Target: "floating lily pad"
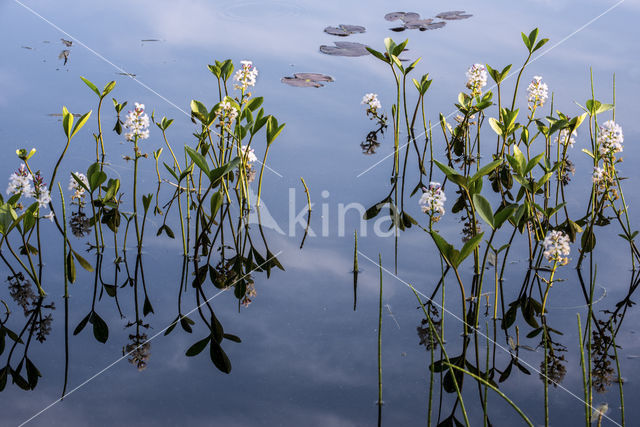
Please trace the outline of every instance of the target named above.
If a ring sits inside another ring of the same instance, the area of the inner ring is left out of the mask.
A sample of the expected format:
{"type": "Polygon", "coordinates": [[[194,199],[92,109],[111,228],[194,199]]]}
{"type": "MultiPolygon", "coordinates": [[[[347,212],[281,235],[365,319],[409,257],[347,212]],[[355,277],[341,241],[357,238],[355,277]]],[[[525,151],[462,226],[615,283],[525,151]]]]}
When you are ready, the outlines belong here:
{"type": "Polygon", "coordinates": [[[446,12],[442,12],[435,16],[438,18],[448,20],[457,20],[466,19],[471,17],[474,16],[470,14],[466,14],[465,11],[448,11],[446,12]]]}
{"type": "Polygon", "coordinates": [[[433,19],[418,19],[416,20],[410,21],[405,23],[405,28],[410,29],[423,29],[421,28],[426,27],[429,25],[433,22],[433,19]]]}
{"type": "Polygon", "coordinates": [[[418,20],[420,20],[420,14],[413,12],[406,12],[400,19],[404,22],[406,23],[418,20]]]}
{"type": "Polygon", "coordinates": [[[320,83],[316,82],[310,80],[298,79],[294,77],[282,77],[281,82],[290,86],[297,87],[313,87],[318,88],[324,86],[320,83]]]}
{"type": "Polygon", "coordinates": [[[341,24],[336,27],[329,26],[324,29],[326,33],[337,36],[344,37],[357,33],[363,33],[366,31],[365,27],[356,25],[341,24]]]}
{"type": "Polygon", "coordinates": [[[335,80],[330,76],[318,73],[294,73],[294,77],[298,79],[310,80],[320,82],[332,82],[335,80]]]}
{"type": "Polygon", "coordinates": [[[356,57],[368,55],[369,53],[366,49],[367,46],[363,44],[354,42],[334,42],[335,46],[330,46],[324,45],[320,46],[320,51],[325,54],[336,56],[356,57]]]}
{"type": "MultiPolygon", "coordinates": [[[[442,21],[438,22],[432,22],[435,20],[431,18],[422,19],[418,13],[414,12],[392,12],[385,15],[385,19],[389,21],[401,20],[404,25],[391,28],[389,30],[396,32],[401,32],[410,29],[416,29],[423,31],[431,30],[441,28],[446,24],[442,21]]],[[[442,19],[440,15],[448,17],[445,19],[464,19],[462,18],[449,18],[452,16],[468,17],[464,15],[464,11],[453,11],[451,12],[444,12],[445,15],[441,14],[437,16],[442,19]]]]}
{"type": "Polygon", "coordinates": [[[402,19],[405,15],[407,13],[403,12],[393,12],[386,14],[384,17],[385,20],[390,21],[396,21],[394,20],[402,19]]]}
{"type": "Polygon", "coordinates": [[[447,22],[441,21],[433,23],[432,23],[425,26],[419,28],[420,30],[421,31],[432,30],[441,28],[445,26],[447,22]]]}
{"type": "Polygon", "coordinates": [[[335,80],[330,76],[318,73],[295,73],[292,78],[288,76],[282,78],[281,81],[283,83],[295,87],[313,87],[318,88],[325,86],[320,82],[332,82],[335,80]]]}

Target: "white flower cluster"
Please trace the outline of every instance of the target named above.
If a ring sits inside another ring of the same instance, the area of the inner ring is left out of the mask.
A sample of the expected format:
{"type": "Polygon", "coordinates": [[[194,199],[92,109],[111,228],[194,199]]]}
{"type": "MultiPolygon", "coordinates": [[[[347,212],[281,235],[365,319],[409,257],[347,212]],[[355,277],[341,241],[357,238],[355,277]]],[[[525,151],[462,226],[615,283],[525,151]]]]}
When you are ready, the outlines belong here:
{"type": "MultiPolygon", "coordinates": [[[[19,194],[23,197],[28,198],[33,198],[37,201],[40,208],[47,206],[51,200],[50,193],[39,172],[34,177],[28,170],[25,164],[21,164],[20,168],[9,176],[9,184],[6,191],[7,195],[12,195],[19,194]]],[[[46,217],[53,220],[53,216],[51,213],[46,217]]]]}
{"type": "Polygon", "coordinates": [[[570,241],[568,235],[561,231],[553,230],[548,232],[543,242],[545,258],[550,262],[557,262],[562,265],[568,264],[568,256],[570,253],[570,241]]]}
{"type": "Polygon", "coordinates": [[[622,128],[612,120],[608,120],[599,129],[598,141],[600,154],[604,156],[609,156],[623,151],[623,146],[622,144],[624,140],[623,135],[622,128]]]}
{"type": "Polygon", "coordinates": [[[528,95],[528,100],[531,105],[530,106],[531,109],[538,107],[542,107],[546,101],[548,97],[548,88],[547,84],[542,82],[542,76],[534,76],[532,80],[527,89],[528,95]]]}
{"type": "Polygon", "coordinates": [[[236,108],[228,101],[224,101],[219,104],[218,113],[223,119],[226,118],[230,123],[238,116],[238,112],[236,108]]]}
{"type": "MultiPolygon", "coordinates": [[[[68,190],[73,192],[72,197],[72,201],[79,200],[83,198],[86,191],[71,175],[69,183],[68,190]]],[[[75,174],[88,188],[89,186],[88,179],[83,173],[79,172],[75,172],[75,174]]]]}
{"type": "Polygon", "coordinates": [[[237,83],[234,84],[234,88],[237,89],[246,90],[249,86],[254,86],[256,82],[256,78],[258,74],[258,70],[253,66],[252,61],[244,60],[241,62],[242,66],[234,75],[234,79],[237,83]]]}
{"type": "Polygon", "coordinates": [[[576,130],[573,131],[569,137],[568,133],[568,129],[562,129],[559,134],[555,139],[555,142],[559,144],[569,145],[572,149],[576,141],[576,138],[578,135],[576,130]]]}
{"type": "Polygon", "coordinates": [[[242,158],[245,159],[246,157],[246,162],[248,163],[252,163],[256,161],[257,161],[257,157],[254,152],[254,149],[251,148],[247,149],[249,147],[245,146],[242,146],[241,149],[242,158]]]}
{"type": "Polygon", "coordinates": [[[595,166],[592,175],[592,182],[598,186],[603,183],[606,179],[607,175],[605,170],[606,169],[595,166]]]}
{"type": "Polygon", "coordinates": [[[9,180],[9,184],[6,191],[6,195],[11,195],[20,194],[25,197],[33,197],[34,191],[33,182],[33,178],[26,168],[25,164],[23,163],[18,170],[10,175],[9,180]]]}
{"type": "Polygon", "coordinates": [[[135,108],[133,111],[129,111],[125,123],[125,127],[129,130],[125,134],[125,138],[129,141],[148,139],[149,135],[149,119],[148,115],[144,113],[145,108],[144,104],[135,103],[135,108]]]}
{"type": "Polygon", "coordinates": [[[484,65],[477,63],[471,66],[466,73],[467,80],[466,87],[472,90],[472,95],[476,95],[481,94],[481,90],[487,83],[487,77],[488,75],[484,65]]]}
{"type": "Polygon", "coordinates": [[[431,215],[435,214],[444,215],[445,211],[444,207],[444,203],[446,200],[446,196],[441,187],[441,184],[437,182],[430,182],[428,189],[423,187],[423,193],[419,201],[423,212],[431,215]]]}
{"type": "Polygon", "coordinates": [[[378,99],[378,95],[374,93],[366,93],[362,99],[361,104],[366,105],[368,105],[368,110],[370,110],[374,113],[377,109],[381,109],[383,107],[378,99]]]}

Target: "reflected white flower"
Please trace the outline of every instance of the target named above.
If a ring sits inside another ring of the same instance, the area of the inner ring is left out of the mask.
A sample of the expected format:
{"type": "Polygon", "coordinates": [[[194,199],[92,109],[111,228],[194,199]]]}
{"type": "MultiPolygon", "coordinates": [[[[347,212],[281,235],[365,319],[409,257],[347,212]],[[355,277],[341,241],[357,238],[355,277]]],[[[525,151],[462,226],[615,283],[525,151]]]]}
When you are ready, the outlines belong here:
{"type": "Polygon", "coordinates": [[[431,181],[428,188],[423,188],[423,193],[419,201],[421,207],[423,212],[432,215],[436,214],[443,215],[445,214],[444,203],[446,200],[446,196],[441,187],[441,183],[431,181]]]}
{"type": "Polygon", "coordinates": [[[240,69],[236,71],[233,78],[237,83],[233,84],[235,89],[245,90],[249,87],[255,85],[258,72],[257,68],[253,67],[252,61],[244,60],[240,62],[242,64],[240,69]]]}
{"type": "Polygon", "coordinates": [[[374,93],[366,93],[362,99],[361,104],[366,105],[368,105],[368,109],[374,112],[378,109],[379,109],[383,108],[378,98],[378,95],[374,93]]]}
{"type": "Polygon", "coordinates": [[[576,139],[578,135],[576,130],[574,130],[571,134],[569,138],[568,137],[568,129],[562,129],[559,133],[559,134],[555,139],[555,143],[557,143],[566,145],[568,144],[572,149],[576,141],[576,139]]]}
{"type": "Polygon", "coordinates": [[[135,109],[127,114],[125,122],[125,128],[129,130],[125,134],[125,138],[129,141],[148,139],[149,135],[149,119],[148,115],[144,113],[145,108],[144,104],[135,103],[135,109]]]}
{"type": "Polygon", "coordinates": [[[612,120],[609,120],[599,127],[599,134],[597,139],[600,154],[604,156],[609,156],[623,151],[623,146],[622,144],[624,140],[623,135],[622,128],[612,120]]]}
{"type": "Polygon", "coordinates": [[[546,101],[548,97],[548,88],[547,84],[542,82],[542,76],[534,76],[532,80],[527,89],[528,95],[528,101],[531,105],[530,106],[531,109],[543,106],[546,101]]]}
{"type": "Polygon", "coordinates": [[[563,231],[553,230],[548,232],[543,242],[545,258],[550,262],[557,262],[562,265],[568,264],[568,256],[570,253],[570,239],[563,231]]]}
{"type": "Polygon", "coordinates": [[[256,161],[257,161],[257,157],[254,152],[254,149],[250,148],[247,151],[247,146],[242,146],[241,148],[242,158],[245,159],[246,157],[246,162],[248,163],[252,163],[256,161]]]}
{"type": "Polygon", "coordinates": [[[20,194],[25,197],[33,197],[34,191],[33,182],[33,178],[26,168],[25,164],[23,163],[18,170],[10,175],[9,180],[9,184],[6,191],[6,194],[11,195],[20,194]]]}
{"type": "Polygon", "coordinates": [[[466,73],[467,80],[466,87],[472,91],[472,95],[477,95],[481,94],[481,90],[487,83],[487,78],[488,74],[483,64],[476,63],[469,68],[466,73]]]}

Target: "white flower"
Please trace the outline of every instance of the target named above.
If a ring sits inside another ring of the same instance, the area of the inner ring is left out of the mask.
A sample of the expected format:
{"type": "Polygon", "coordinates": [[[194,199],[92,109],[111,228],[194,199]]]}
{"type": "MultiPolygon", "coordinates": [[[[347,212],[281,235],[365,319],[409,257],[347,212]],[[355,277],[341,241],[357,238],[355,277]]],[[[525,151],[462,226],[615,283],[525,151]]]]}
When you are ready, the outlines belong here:
{"type": "Polygon", "coordinates": [[[242,66],[234,75],[234,80],[239,83],[234,83],[234,88],[237,89],[246,90],[249,86],[254,86],[256,82],[256,78],[258,74],[258,70],[253,66],[252,61],[244,60],[241,62],[242,66]]]}
{"type": "Polygon", "coordinates": [[[528,100],[531,104],[530,108],[540,107],[544,105],[548,97],[548,88],[547,84],[543,83],[541,76],[534,76],[532,81],[529,85],[527,89],[528,95],[528,100]]]}
{"type": "Polygon", "coordinates": [[[49,219],[52,223],[54,220],[54,216],[55,216],[53,212],[51,211],[50,210],[49,214],[45,215],[43,218],[49,219]]]}
{"type": "Polygon", "coordinates": [[[368,105],[368,109],[375,112],[377,109],[381,109],[382,107],[380,102],[378,99],[378,95],[374,93],[367,93],[362,99],[361,104],[368,105]]]}
{"type": "MultiPolygon", "coordinates": [[[[72,200],[80,199],[84,196],[85,190],[76,180],[72,175],[70,178],[68,189],[69,191],[73,191],[72,200]]],[[[89,186],[88,179],[83,173],[79,172],[75,172],[75,176],[79,178],[88,188],[89,186]]]]}
{"type": "Polygon", "coordinates": [[[624,140],[623,135],[622,128],[612,120],[609,120],[599,127],[599,134],[597,139],[600,155],[607,156],[623,151],[623,146],[622,144],[624,140]]]}
{"type": "Polygon", "coordinates": [[[242,159],[246,158],[247,163],[252,163],[256,161],[257,161],[257,157],[254,152],[254,149],[250,148],[247,151],[247,146],[243,146],[241,147],[242,159]]]}
{"type": "Polygon", "coordinates": [[[144,104],[135,103],[135,108],[133,111],[129,111],[125,121],[125,128],[129,129],[125,134],[125,138],[129,141],[148,139],[149,135],[149,116],[143,112],[145,108],[144,104]]]}
{"type": "Polygon", "coordinates": [[[548,232],[543,242],[545,258],[550,262],[557,262],[563,265],[568,264],[568,256],[570,253],[570,241],[568,236],[562,231],[553,230],[548,232]]]}
{"type": "Polygon", "coordinates": [[[6,194],[11,195],[20,194],[25,197],[33,197],[34,191],[33,182],[33,178],[26,168],[25,164],[23,163],[18,170],[10,175],[9,180],[9,184],[6,191],[6,194]]]}
{"type": "Polygon", "coordinates": [[[592,179],[593,183],[597,185],[601,183],[605,178],[605,171],[603,168],[595,167],[594,168],[592,175],[592,179]]]}
{"type": "Polygon", "coordinates": [[[576,141],[576,137],[578,136],[577,132],[575,129],[571,134],[569,138],[568,135],[568,129],[562,129],[559,134],[555,139],[555,142],[561,144],[567,145],[568,144],[572,149],[576,141]]]}
{"type": "Polygon", "coordinates": [[[419,201],[423,212],[431,215],[435,214],[444,215],[445,211],[444,207],[444,203],[446,200],[446,196],[441,187],[441,183],[431,181],[428,188],[423,188],[423,193],[419,201]]]}
{"type": "Polygon", "coordinates": [[[222,116],[224,118],[228,118],[229,122],[233,121],[238,115],[238,111],[237,110],[229,101],[223,101],[219,104],[218,113],[218,114],[222,116]]]}
{"type": "Polygon", "coordinates": [[[466,73],[467,79],[466,87],[472,90],[472,95],[477,95],[481,94],[481,90],[487,83],[487,77],[488,75],[484,65],[477,63],[471,66],[466,73]]]}

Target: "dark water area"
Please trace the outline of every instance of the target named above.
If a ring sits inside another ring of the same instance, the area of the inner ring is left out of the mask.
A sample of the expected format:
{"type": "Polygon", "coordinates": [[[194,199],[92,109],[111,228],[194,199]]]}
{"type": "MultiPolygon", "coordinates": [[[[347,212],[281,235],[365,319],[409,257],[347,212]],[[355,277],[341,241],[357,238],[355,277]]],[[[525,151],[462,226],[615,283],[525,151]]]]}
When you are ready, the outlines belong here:
{"type": "MultiPolygon", "coordinates": [[[[257,293],[248,307],[241,306],[232,289],[221,292],[207,281],[207,296],[226,332],[241,337],[241,344],[225,339],[223,347],[233,367],[228,375],[213,366],[208,350],[191,358],[184,355],[188,348],[211,333],[194,311],[192,334],[178,326],[166,337],[163,332],[177,317],[184,256],[175,206],[166,219],[176,236],[156,235],[165,218],[152,213],[158,186],[153,151],[164,146],[159,165],[161,177],[174,181],[161,163],[173,164],[159,129],[151,123],[150,137],[139,144],[148,157],[139,160],[138,193],[155,195],[147,221],[140,266],[153,313],[140,315],[150,347],[146,368],[139,372],[125,354],[142,300],[136,302],[131,285],[118,289],[119,309],[105,291],[94,307],[110,329],[107,343],[97,342],[90,325],[74,337],[73,330],[89,312],[94,296],[94,275],[77,265],[77,280],[69,286],[69,369],[67,395],[61,402],[65,359],[63,242],[57,228],[46,220],[42,221],[43,286],[55,307],[51,331],[43,343],[32,340],[28,355],[42,375],[34,390],[24,391],[9,379],[0,396],[1,425],[23,425],[365,426],[378,424],[378,351],[379,281],[378,254],[382,260],[382,425],[394,426],[427,425],[431,357],[416,331],[425,317],[408,284],[430,297],[441,277],[441,260],[431,237],[415,225],[399,233],[397,246],[389,222],[361,221],[364,211],[389,194],[394,148],[391,107],[395,100],[395,83],[389,68],[371,55],[350,57],[322,53],[320,46],[343,42],[359,43],[384,51],[384,37],[410,41],[402,56],[411,62],[422,56],[413,77],[428,73],[433,82],[425,99],[426,119],[432,121],[434,153],[441,161],[446,150],[437,115],[455,113],[458,92],[465,91],[465,71],[475,62],[520,67],[527,55],[520,36],[536,27],[550,40],[524,71],[517,104],[526,112],[526,86],[536,74],[544,77],[554,108],[575,118],[591,96],[590,66],[593,74],[596,99],[611,103],[615,72],[617,122],[624,128],[624,162],[618,165],[632,229],[638,229],[637,193],[640,127],[635,119],[635,94],[640,93],[640,53],[633,30],[640,8],[634,2],[456,2],[425,3],[242,1],[213,3],[195,0],[188,2],[85,3],[4,1],[0,6],[0,31],[3,35],[0,68],[0,168],[7,178],[21,166],[15,150],[36,147],[30,166],[48,178],[66,141],[62,123],[62,105],[74,114],[94,113],[74,139],[57,173],[68,203],[70,172],[84,172],[95,160],[97,96],[79,79],[83,75],[101,88],[113,79],[118,86],[105,98],[102,114],[107,176],[121,179],[124,212],[130,212],[133,167],[131,142],[112,131],[116,118],[111,99],[129,102],[122,115],[136,102],[145,103],[147,114],[176,119],[167,134],[180,161],[184,163],[183,145],[195,146],[190,100],[198,99],[210,107],[218,102],[218,86],[207,66],[217,60],[251,60],[260,72],[252,92],[264,98],[264,109],[287,125],[270,149],[262,183],[261,220],[270,251],[285,268],[251,274],[257,293]],[[448,11],[465,11],[439,29],[390,31],[402,22],[385,20],[385,15],[395,11],[417,12],[423,20],[448,11]],[[364,155],[361,145],[377,127],[360,103],[365,93],[377,93],[390,126],[375,135],[379,144],[364,155]],[[344,23],[365,28],[342,37],[323,30],[344,23]],[[358,230],[359,270],[354,311],[354,230],[358,230]],[[307,198],[300,177],[307,183],[312,204],[310,229],[300,250],[307,220],[307,198]],[[283,85],[283,78],[306,81],[283,85]]],[[[614,220],[599,232],[592,263],[595,274],[592,309],[596,319],[607,320],[619,301],[629,302],[615,339],[624,385],[626,426],[640,421],[637,404],[640,345],[633,272],[629,246],[614,220]]],[[[549,386],[549,425],[585,425],[577,314],[581,315],[583,332],[589,311],[582,284],[589,288],[589,257],[579,277],[576,267],[580,242],[572,244],[571,263],[559,269],[547,303],[549,325],[563,334],[553,336],[562,347],[566,374],[559,387],[549,386]]],[[[539,375],[545,352],[520,313],[508,332],[492,321],[493,297],[480,303],[479,331],[489,337],[495,366],[503,371],[513,359],[516,324],[519,330],[518,366],[499,387],[536,425],[544,425],[543,383],[539,375]]],[[[574,147],[568,151],[576,170],[564,193],[571,218],[584,215],[591,190],[592,160],[580,150],[589,147],[588,128],[583,124],[574,147]]],[[[460,355],[463,347],[461,305],[456,278],[449,273],[445,282],[444,336],[449,357],[460,355]]],[[[528,241],[521,234],[511,247],[502,282],[506,305],[515,299],[528,270],[528,241]]],[[[446,213],[434,228],[458,249],[462,246],[461,221],[451,211],[457,197],[452,184],[447,191],[446,213]]],[[[500,396],[488,389],[488,412],[493,426],[527,425],[500,396]]],[[[620,425],[621,414],[617,382],[593,396],[593,406],[609,404],[602,425],[620,425]]],[[[462,394],[471,426],[484,424],[477,384],[467,376],[462,394]]],[[[10,306],[9,328],[18,332],[26,319],[9,294],[6,264],[0,264],[0,299],[10,306]]],[[[406,211],[423,226],[429,221],[418,205],[419,193],[409,197],[419,173],[415,159],[407,171],[406,211]]],[[[438,372],[432,402],[432,425],[449,417],[457,394],[440,392],[438,372]]],[[[124,271],[115,280],[114,243],[106,238],[101,281],[123,285],[124,271]]],[[[186,314],[201,304],[191,286],[193,269],[190,261],[180,310],[186,314]]],[[[75,250],[95,266],[96,252],[86,252],[94,234],[69,238],[75,250]]],[[[481,163],[489,162],[496,136],[486,122],[481,131],[486,142],[481,163]]],[[[127,267],[136,270],[135,232],[132,224],[128,233],[127,267]]],[[[158,194],[160,208],[169,201],[176,189],[165,182],[158,194]]],[[[262,162],[266,146],[262,133],[251,145],[262,162]]],[[[459,268],[463,280],[470,285],[474,269],[469,261],[459,268]]],[[[499,200],[486,180],[483,193],[493,206],[499,200]]],[[[495,247],[508,243],[510,230],[496,236],[495,247]]],[[[248,216],[252,236],[258,236],[256,214],[248,216]]],[[[493,293],[493,267],[488,266],[486,288],[493,293]]],[[[51,191],[57,214],[61,199],[56,186],[51,191]]],[[[0,358],[0,369],[7,361],[9,338],[0,358]]],[[[252,204],[258,191],[257,180],[250,185],[252,204]]],[[[445,176],[435,167],[433,180],[442,182],[445,176]]],[[[512,94],[516,75],[505,82],[512,94]]],[[[484,352],[487,341],[479,335],[480,349],[484,352]]],[[[475,359],[471,338],[468,359],[475,359]]],[[[400,138],[406,140],[406,129],[400,125],[400,138]]],[[[497,116],[495,106],[486,115],[497,116]]]]}

